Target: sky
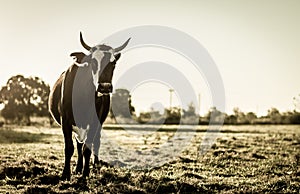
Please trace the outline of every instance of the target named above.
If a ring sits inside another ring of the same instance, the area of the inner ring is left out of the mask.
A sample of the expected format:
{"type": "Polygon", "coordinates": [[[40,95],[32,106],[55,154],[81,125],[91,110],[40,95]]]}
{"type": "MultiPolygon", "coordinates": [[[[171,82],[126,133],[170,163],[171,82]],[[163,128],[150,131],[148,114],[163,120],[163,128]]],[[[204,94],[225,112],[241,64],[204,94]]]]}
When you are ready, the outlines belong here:
{"type": "MultiPolygon", "coordinates": [[[[95,45],[112,34],[121,30],[136,26],[147,25],[158,25],[171,27],[186,33],[198,40],[211,56],[218,68],[224,84],[226,99],[226,112],[231,113],[234,107],[238,107],[245,112],[253,111],[260,115],[266,114],[269,108],[275,107],[282,111],[294,110],[293,97],[300,93],[300,54],[300,1],[294,0],[283,1],[279,0],[257,0],[247,1],[243,0],[177,1],[141,1],[137,0],[133,1],[33,1],[0,0],[1,5],[0,10],[0,86],[4,85],[11,76],[19,74],[40,77],[52,86],[60,74],[72,64],[72,59],[68,56],[75,51],[84,51],[79,42],[79,32],[82,31],[86,42],[95,45]]],[[[205,82],[205,77],[193,75],[193,70],[190,66],[189,62],[176,54],[159,48],[140,48],[125,53],[119,61],[115,71],[114,82],[129,68],[142,61],[153,60],[168,62],[184,73],[191,81],[196,94],[200,95],[200,113],[204,114],[213,105],[209,88],[205,82]]],[[[157,83],[139,83],[132,92],[132,102],[138,112],[148,110],[152,107],[159,109],[170,106],[169,85],[157,83]]],[[[180,98],[174,92],[172,105],[180,105],[180,98]]]]}

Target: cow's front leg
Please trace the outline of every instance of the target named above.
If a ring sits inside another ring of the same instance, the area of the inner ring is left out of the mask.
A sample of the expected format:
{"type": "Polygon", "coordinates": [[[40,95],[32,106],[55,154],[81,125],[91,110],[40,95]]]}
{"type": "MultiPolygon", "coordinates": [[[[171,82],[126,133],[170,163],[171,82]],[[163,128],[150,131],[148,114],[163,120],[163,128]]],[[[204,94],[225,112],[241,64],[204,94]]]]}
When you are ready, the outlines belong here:
{"type": "Polygon", "coordinates": [[[98,166],[100,163],[98,155],[99,155],[100,144],[100,140],[101,134],[100,135],[101,130],[97,130],[95,136],[93,144],[93,148],[94,162],[94,167],[98,166]]]}
{"type": "Polygon", "coordinates": [[[84,161],[83,178],[84,178],[88,177],[90,172],[89,165],[90,157],[91,155],[92,145],[94,141],[94,139],[96,135],[96,133],[99,127],[99,124],[98,117],[94,117],[92,121],[94,121],[95,122],[91,122],[90,126],[90,130],[88,131],[86,141],[85,141],[83,149],[84,161]]]}
{"type": "Polygon", "coordinates": [[[89,144],[85,143],[83,149],[84,161],[85,161],[84,165],[83,176],[84,178],[89,176],[90,171],[89,167],[89,163],[91,154],[91,148],[92,144],[89,144]]]}
{"type": "Polygon", "coordinates": [[[72,139],[72,129],[71,125],[66,124],[68,123],[63,122],[62,127],[64,136],[65,146],[65,162],[64,169],[62,175],[62,180],[70,180],[71,175],[70,166],[70,161],[72,156],[74,152],[74,147],[72,139]]]}
{"type": "Polygon", "coordinates": [[[83,165],[83,151],[82,146],[83,148],[83,143],[80,143],[76,138],[77,144],[77,146],[78,158],[75,172],[78,173],[82,173],[83,165]]]}

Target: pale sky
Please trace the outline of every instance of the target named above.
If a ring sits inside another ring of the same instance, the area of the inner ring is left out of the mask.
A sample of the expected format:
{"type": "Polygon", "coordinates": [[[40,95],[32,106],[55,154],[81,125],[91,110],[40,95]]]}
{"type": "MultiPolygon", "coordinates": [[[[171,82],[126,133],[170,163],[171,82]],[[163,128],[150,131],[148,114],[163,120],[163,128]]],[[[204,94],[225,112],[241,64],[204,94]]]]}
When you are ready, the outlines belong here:
{"type": "MultiPolygon", "coordinates": [[[[130,27],[142,25],[160,25],[175,28],[188,34],[199,41],[206,48],[218,67],[224,83],[226,99],[226,111],[231,114],[233,107],[239,107],[243,112],[251,111],[256,112],[260,115],[266,113],[269,108],[276,107],[281,111],[293,110],[293,97],[300,93],[300,55],[300,0],[253,0],[245,1],[241,0],[207,1],[118,1],[26,1],[0,0],[0,57],[0,85],[3,86],[10,77],[17,74],[39,76],[52,86],[57,78],[72,62],[69,53],[76,51],[84,51],[79,42],[79,32],[82,31],[85,39],[90,45],[95,45],[113,33],[130,27]]],[[[123,54],[116,68],[114,78],[115,83],[118,76],[134,63],[145,60],[165,60],[178,66],[178,69],[188,69],[188,62],[171,52],[145,48],[123,54]]],[[[169,96],[168,87],[160,84],[143,84],[132,91],[132,102],[138,111],[148,110],[153,103],[155,107],[164,106],[169,106],[169,96]],[[153,91],[160,91],[158,95],[153,95],[153,91]]],[[[204,114],[211,105],[209,90],[201,77],[193,77],[192,70],[186,70],[186,74],[191,73],[190,77],[194,82],[195,93],[201,94],[200,112],[204,114]]],[[[180,100],[174,96],[173,105],[178,104],[180,100]]]]}

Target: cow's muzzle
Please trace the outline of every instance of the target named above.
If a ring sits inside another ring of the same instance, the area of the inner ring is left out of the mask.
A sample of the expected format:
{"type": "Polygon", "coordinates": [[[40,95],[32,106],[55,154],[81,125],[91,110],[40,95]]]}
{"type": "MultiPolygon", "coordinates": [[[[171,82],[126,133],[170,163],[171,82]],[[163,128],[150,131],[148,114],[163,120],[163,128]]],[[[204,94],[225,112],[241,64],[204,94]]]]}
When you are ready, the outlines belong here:
{"type": "Polygon", "coordinates": [[[112,93],[113,87],[111,83],[99,83],[97,90],[97,92],[103,95],[109,95],[107,94],[112,93]]]}

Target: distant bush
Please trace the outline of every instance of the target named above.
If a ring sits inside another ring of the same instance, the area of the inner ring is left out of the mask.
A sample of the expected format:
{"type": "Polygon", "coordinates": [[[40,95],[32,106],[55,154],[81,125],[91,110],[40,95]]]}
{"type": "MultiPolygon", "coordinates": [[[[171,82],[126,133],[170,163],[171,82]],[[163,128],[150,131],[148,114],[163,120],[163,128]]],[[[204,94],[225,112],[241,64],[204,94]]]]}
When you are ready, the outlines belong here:
{"type": "Polygon", "coordinates": [[[292,115],[291,115],[290,119],[290,123],[293,124],[300,124],[300,112],[296,112],[292,115]]]}
{"type": "Polygon", "coordinates": [[[50,91],[50,87],[43,81],[37,77],[32,77],[26,78],[21,75],[17,75],[10,78],[7,82],[5,86],[0,89],[0,104],[4,105],[4,107],[1,111],[1,114],[7,122],[30,125],[31,123],[30,116],[45,116],[49,115],[48,110],[48,98],[50,91]]]}

